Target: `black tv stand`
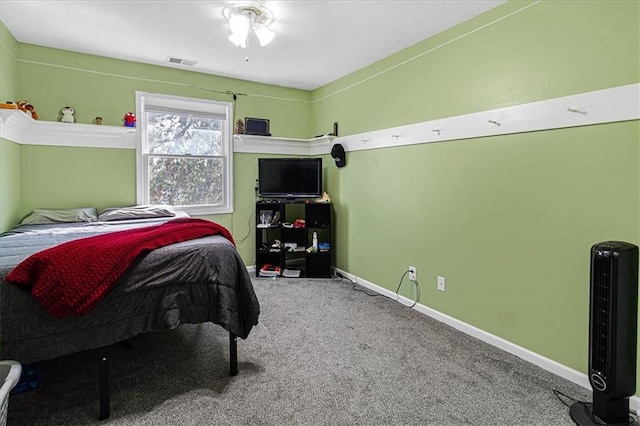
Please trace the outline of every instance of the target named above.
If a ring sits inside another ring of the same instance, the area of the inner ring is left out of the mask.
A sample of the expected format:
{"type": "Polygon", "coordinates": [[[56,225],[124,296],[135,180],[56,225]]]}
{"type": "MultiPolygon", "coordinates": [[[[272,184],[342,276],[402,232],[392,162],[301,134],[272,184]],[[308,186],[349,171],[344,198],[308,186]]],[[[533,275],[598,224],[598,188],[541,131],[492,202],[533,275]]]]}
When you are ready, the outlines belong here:
{"type": "Polygon", "coordinates": [[[256,202],[255,224],[256,228],[256,276],[295,276],[311,278],[330,278],[332,274],[333,254],[334,250],[332,225],[333,217],[332,203],[317,203],[313,200],[297,199],[265,199],[256,202]],[[318,251],[307,251],[311,247],[314,232],[318,238],[318,251]],[[302,227],[300,219],[305,221],[302,227]]]}

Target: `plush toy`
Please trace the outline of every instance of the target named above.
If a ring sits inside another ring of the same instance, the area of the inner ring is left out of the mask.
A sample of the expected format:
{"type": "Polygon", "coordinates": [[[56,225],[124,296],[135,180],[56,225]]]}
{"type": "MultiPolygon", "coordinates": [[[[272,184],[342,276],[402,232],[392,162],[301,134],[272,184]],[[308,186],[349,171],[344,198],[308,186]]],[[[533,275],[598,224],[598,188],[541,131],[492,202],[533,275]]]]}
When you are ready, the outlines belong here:
{"type": "Polygon", "coordinates": [[[74,114],[75,112],[73,108],[68,106],[65,106],[65,107],[61,109],[61,115],[62,113],[61,122],[71,123],[75,122],[74,114]]]}
{"type": "Polygon", "coordinates": [[[8,101],[4,103],[0,103],[0,108],[3,109],[18,109],[17,105],[10,101],[8,101]]]}
{"type": "Polygon", "coordinates": [[[135,114],[131,112],[127,112],[123,118],[124,122],[124,126],[129,127],[135,127],[136,119],[137,121],[135,114]]]}
{"type": "Polygon", "coordinates": [[[36,120],[39,118],[38,115],[31,104],[27,104],[26,107],[29,112],[30,112],[33,119],[36,120]]]}
{"type": "Polygon", "coordinates": [[[26,107],[28,104],[28,102],[24,100],[23,101],[19,101],[17,104],[18,109],[22,111],[28,115],[31,116],[31,115],[27,109],[26,107]]]}
{"type": "Polygon", "coordinates": [[[38,115],[37,114],[34,110],[34,108],[28,101],[24,100],[20,101],[19,101],[17,105],[19,110],[21,110],[31,117],[36,120],[38,119],[38,115]]]}

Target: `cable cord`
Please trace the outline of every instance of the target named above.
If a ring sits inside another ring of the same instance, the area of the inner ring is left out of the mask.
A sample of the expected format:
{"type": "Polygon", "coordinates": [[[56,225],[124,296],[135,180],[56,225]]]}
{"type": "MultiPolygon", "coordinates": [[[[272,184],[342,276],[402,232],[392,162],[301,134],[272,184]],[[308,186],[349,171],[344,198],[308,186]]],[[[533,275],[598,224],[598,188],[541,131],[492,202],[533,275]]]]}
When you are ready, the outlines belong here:
{"type": "Polygon", "coordinates": [[[566,401],[566,400],[570,400],[572,402],[570,403],[578,402],[577,400],[559,391],[560,390],[553,389],[554,394],[565,406],[570,407],[571,404],[566,401]]]}
{"type": "MultiPolygon", "coordinates": [[[[571,397],[556,389],[552,389],[554,394],[566,407],[570,407],[574,403],[581,403],[587,411],[587,407],[591,407],[593,403],[578,400],[571,397]],[[566,401],[570,401],[570,403],[566,401]]],[[[591,412],[586,412],[587,416],[597,425],[607,425],[607,423],[602,422],[598,417],[593,416],[591,412]]],[[[629,425],[633,425],[636,419],[631,411],[629,411],[629,421],[625,424],[617,424],[620,426],[629,425]]]]}
{"type": "Polygon", "coordinates": [[[336,281],[341,281],[345,279],[354,285],[352,285],[352,290],[358,291],[363,293],[367,295],[367,296],[374,297],[382,296],[386,297],[388,297],[384,295],[379,293],[370,293],[363,289],[357,287],[360,285],[355,281],[352,280],[341,273],[334,270],[334,275],[333,280],[336,281]]]}
{"type": "Polygon", "coordinates": [[[370,293],[363,289],[357,287],[357,283],[354,283],[352,287],[352,290],[358,291],[363,293],[367,295],[368,296],[373,297],[384,296],[384,295],[377,293],[370,293]]]}
{"type": "Polygon", "coordinates": [[[381,294],[375,293],[369,293],[364,290],[357,288],[358,284],[357,282],[353,280],[339,272],[337,272],[334,268],[333,280],[338,282],[342,282],[345,279],[354,285],[352,285],[352,290],[362,292],[369,296],[373,297],[382,296],[381,294]]]}
{"type": "Polygon", "coordinates": [[[238,244],[242,243],[248,238],[251,233],[252,228],[251,223],[252,225],[252,219],[255,215],[255,211],[253,211],[251,215],[250,215],[247,223],[248,227],[248,231],[246,235],[242,238],[240,240],[236,241],[236,244],[238,244]]]}
{"type": "MultiPolygon", "coordinates": [[[[399,290],[401,286],[402,282],[404,278],[410,271],[408,270],[404,272],[404,273],[401,277],[397,288],[395,292],[396,296],[396,297],[395,301],[402,304],[399,300],[400,299],[399,290]]],[[[416,287],[416,299],[415,299],[413,304],[407,307],[412,308],[417,304],[420,296],[420,290],[418,281],[417,280],[413,282],[416,287]]]]}
{"type": "Polygon", "coordinates": [[[368,296],[373,297],[383,296],[387,298],[410,308],[414,307],[420,299],[420,287],[418,281],[414,281],[416,288],[416,298],[412,305],[408,306],[403,304],[399,301],[400,297],[398,293],[404,277],[409,273],[409,269],[401,276],[400,281],[397,288],[395,292],[396,299],[392,298],[380,293],[370,293],[365,290],[357,287],[360,286],[356,281],[354,281],[340,273],[334,270],[333,280],[337,281],[341,281],[345,279],[352,283],[352,290],[358,291],[364,293],[368,296]]]}

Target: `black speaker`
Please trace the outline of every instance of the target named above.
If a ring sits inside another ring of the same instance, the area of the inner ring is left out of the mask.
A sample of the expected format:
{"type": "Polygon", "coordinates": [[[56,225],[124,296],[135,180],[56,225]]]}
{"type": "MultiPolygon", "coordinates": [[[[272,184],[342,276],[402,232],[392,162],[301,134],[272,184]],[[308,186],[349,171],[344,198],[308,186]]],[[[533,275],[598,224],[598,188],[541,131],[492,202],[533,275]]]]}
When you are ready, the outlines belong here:
{"type": "Polygon", "coordinates": [[[340,168],[345,166],[346,164],[346,154],[344,148],[341,144],[334,144],[331,150],[331,155],[334,160],[335,160],[336,166],[340,168]]]}

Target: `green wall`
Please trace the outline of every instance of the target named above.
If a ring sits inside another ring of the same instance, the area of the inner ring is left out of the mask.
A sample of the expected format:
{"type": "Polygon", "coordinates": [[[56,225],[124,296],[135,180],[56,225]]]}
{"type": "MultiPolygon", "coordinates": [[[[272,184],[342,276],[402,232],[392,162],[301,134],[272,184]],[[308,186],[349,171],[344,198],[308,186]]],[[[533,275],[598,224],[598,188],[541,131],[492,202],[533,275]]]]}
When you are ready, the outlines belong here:
{"type": "Polygon", "coordinates": [[[17,101],[17,92],[16,87],[18,83],[17,60],[17,56],[19,49],[19,44],[10,32],[6,28],[0,20],[0,102],[13,101],[17,101]]]}
{"type": "MultiPolygon", "coordinates": [[[[606,240],[622,240],[639,244],[639,160],[640,121],[625,122],[347,153],[347,167],[335,171],[329,189],[337,211],[337,267],[394,291],[408,265],[417,266],[421,303],[579,371],[586,372],[588,348],[589,250],[594,243],[606,240]],[[447,292],[436,291],[437,275],[447,278],[447,292]]],[[[640,82],[639,1],[583,2],[545,1],[513,14],[531,2],[512,2],[313,92],[312,111],[315,132],[324,128],[326,122],[339,121],[341,134],[352,134],[640,82]]],[[[408,281],[400,292],[410,297],[408,281]]]]}
{"type": "MultiPolygon", "coordinates": [[[[4,139],[0,139],[0,232],[12,226],[19,220],[20,210],[20,146],[4,139]]],[[[17,65],[17,59],[14,53],[19,49],[17,41],[0,21],[0,103],[9,100],[16,101],[16,88],[18,80],[17,65]]]]}
{"type": "Polygon", "coordinates": [[[88,148],[32,145],[22,145],[20,158],[22,190],[21,211],[24,216],[36,208],[67,208],[94,207],[101,209],[109,207],[136,204],[135,173],[135,149],[88,148]]]}
{"type": "Polygon", "coordinates": [[[20,195],[21,191],[20,160],[20,156],[21,146],[13,142],[4,139],[0,139],[0,231],[8,229],[15,225],[20,219],[20,195]]]}
{"type": "Polygon", "coordinates": [[[262,117],[270,119],[272,133],[285,137],[309,138],[310,117],[308,108],[300,108],[309,99],[309,92],[170,68],[131,62],[24,44],[20,48],[19,70],[21,75],[20,96],[30,101],[38,113],[41,120],[59,121],[61,107],[68,106],[74,107],[76,123],[93,123],[96,116],[103,116],[103,124],[123,126],[122,118],[127,111],[135,111],[135,90],[231,102],[232,98],[226,91],[248,94],[238,96],[235,114],[239,119],[248,116],[262,117]],[[292,99],[282,100],[273,98],[292,99]]]}

